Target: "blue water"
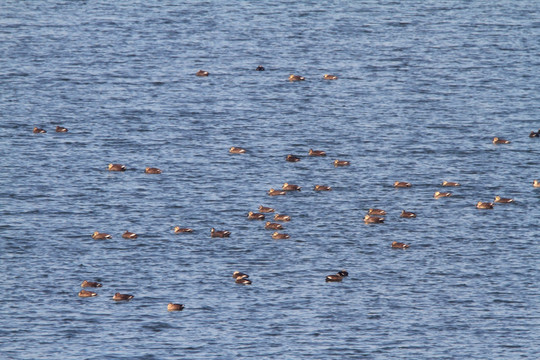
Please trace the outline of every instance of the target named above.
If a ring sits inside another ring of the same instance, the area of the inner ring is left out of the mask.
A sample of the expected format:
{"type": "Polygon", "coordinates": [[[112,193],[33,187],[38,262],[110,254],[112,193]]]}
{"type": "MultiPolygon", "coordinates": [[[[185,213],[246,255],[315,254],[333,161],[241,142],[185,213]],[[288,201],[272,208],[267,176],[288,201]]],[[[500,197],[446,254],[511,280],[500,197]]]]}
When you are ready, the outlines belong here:
{"type": "Polygon", "coordinates": [[[354,359],[535,359],[540,351],[540,271],[540,191],[531,185],[539,174],[540,139],[527,136],[540,128],[540,3],[536,1],[267,1],[227,3],[218,1],[4,1],[0,1],[0,242],[0,357],[7,359],[354,359]],[[261,221],[247,221],[246,213],[267,205],[293,218],[284,225],[290,240],[273,240],[261,221]],[[388,211],[384,225],[364,225],[363,216],[370,207],[388,211]],[[301,185],[303,191],[274,198],[265,192],[286,182],[301,185]],[[103,282],[96,298],[78,298],[82,280],[103,282]],[[515,204],[496,204],[493,210],[476,210],[477,201],[492,201],[495,195],[515,198],[515,204]],[[325,283],[325,276],[344,268],[351,274],[340,283],[325,283]],[[234,271],[248,272],[253,285],[236,285],[231,276],[234,271]],[[230,239],[209,238],[211,227],[232,232],[230,239]],[[134,294],[132,301],[118,304],[111,297],[116,292],[134,294]],[[123,163],[129,169],[123,173],[106,171],[109,163],[123,163]],[[186,304],[183,312],[166,312],[168,302],[186,304]],[[111,233],[113,240],[92,240],[93,231],[111,233]],[[327,151],[326,158],[307,157],[309,148],[327,151]],[[193,234],[173,234],[176,225],[194,228],[193,234]],[[442,180],[460,181],[461,188],[441,188],[442,180]],[[417,212],[417,219],[400,219],[401,209],[417,212]],[[230,146],[246,147],[248,154],[229,155],[230,146]],[[125,229],[140,234],[135,241],[120,238],[125,229]],[[411,244],[408,250],[391,249],[392,240],[411,244]],[[453,197],[434,200],[434,191],[452,191],[453,197]],[[412,188],[394,189],[393,181],[410,181],[412,188]],[[331,185],[332,192],[313,192],[315,184],[331,185]],[[144,174],[144,167],[161,167],[162,175],[144,174]],[[350,167],[334,168],[334,159],[350,160],[350,167]],[[287,78],[292,73],[305,76],[306,81],[291,83],[287,78]],[[512,141],[507,145],[492,145],[494,135],[512,141]],[[302,157],[298,164],[284,161],[287,153],[302,157]],[[211,72],[207,79],[194,76],[199,68],[211,72]],[[321,79],[325,73],[338,75],[336,82],[321,79]],[[54,133],[57,125],[68,127],[69,133],[54,133]],[[32,134],[33,127],[45,128],[47,134],[32,134]]]}

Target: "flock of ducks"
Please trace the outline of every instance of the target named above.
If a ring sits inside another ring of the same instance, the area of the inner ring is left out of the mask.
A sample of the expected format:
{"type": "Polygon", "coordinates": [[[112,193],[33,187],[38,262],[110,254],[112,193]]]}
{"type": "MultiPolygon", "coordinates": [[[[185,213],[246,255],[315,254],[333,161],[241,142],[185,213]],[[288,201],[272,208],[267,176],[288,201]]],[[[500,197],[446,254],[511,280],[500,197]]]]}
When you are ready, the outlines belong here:
{"type": "MultiPolygon", "coordinates": [[[[264,229],[274,230],[271,237],[277,240],[289,239],[290,235],[279,231],[284,229],[283,225],[277,222],[287,222],[292,220],[289,215],[276,213],[274,208],[267,207],[260,205],[257,212],[251,211],[246,215],[249,220],[265,221],[264,229]],[[266,215],[274,213],[272,218],[274,222],[266,221],[266,215]]],[[[384,223],[386,211],[382,209],[370,208],[364,218],[365,224],[377,224],[384,223]]],[[[302,191],[301,186],[295,184],[283,183],[281,190],[272,188],[267,191],[268,196],[284,196],[289,192],[302,191]]],[[[96,292],[84,288],[102,288],[101,283],[84,280],[81,284],[82,289],[77,295],[84,298],[99,296],[96,292]]],[[[506,204],[514,202],[514,199],[496,196],[492,202],[485,202],[479,201],[475,204],[477,209],[493,209],[495,203],[506,204]]],[[[247,274],[235,270],[232,276],[236,284],[251,285],[252,283],[247,274]]],[[[336,274],[326,275],[325,282],[340,282],[350,274],[345,270],[340,270],[336,274]]],[[[231,232],[227,230],[217,230],[211,227],[209,235],[213,238],[225,238],[230,236],[231,232]]],[[[130,294],[115,293],[112,298],[115,301],[129,301],[135,297],[130,294]]],[[[93,239],[100,240],[113,239],[111,234],[95,231],[92,235],[93,239]]],[[[121,172],[128,170],[124,164],[108,164],[108,170],[121,172]]],[[[167,311],[180,311],[184,309],[184,304],[168,303],[167,311]]],[[[192,233],[194,229],[185,227],[175,226],[173,232],[177,234],[184,233],[192,233]]],[[[393,241],[391,245],[392,249],[407,249],[411,245],[401,242],[393,241]]],[[[232,154],[244,154],[248,152],[245,148],[232,146],[228,151],[232,154]]],[[[395,181],[393,185],[396,188],[412,188],[412,183],[401,181],[395,181]]],[[[323,157],[327,155],[325,151],[309,149],[308,156],[323,157]]],[[[437,199],[453,196],[451,192],[436,191],[433,196],[437,199]]],[[[313,191],[332,191],[331,186],[318,184],[313,187],[313,191]]],[[[333,163],[335,167],[342,167],[351,165],[349,161],[336,159],[333,163]]],[[[153,167],[145,167],[145,173],[152,174],[161,174],[163,170],[153,167]]],[[[302,161],[300,157],[289,153],[284,160],[291,162],[297,162],[302,161]]],[[[402,210],[400,217],[405,218],[416,218],[416,213],[402,210]]],[[[458,187],[462,184],[457,182],[443,181],[441,185],[445,187],[458,187]]],[[[132,232],[126,231],[121,236],[126,239],[136,239],[138,235],[132,232]]],[[[510,144],[509,140],[493,137],[492,144],[510,144]]],[[[304,81],[305,77],[291,74],[288,81],[304,81]]],[[[209,71],[199,70],[195,76],[205,77],[209,76],[209,71]]],[[[325,74],[322,79],[329,80],[338,80],[336,75],[325,74]]],[[[34,127],[33,133],[41,134],[48,133],[45,129],[34,127]]],[[[68,132],[67,128],[60,126],[56,126],[55,132],[64,133],[68,132]]],[[[529,137],[540,137],[540,128],[538,132],[531,131],[529,137]]],[[[535,179],[533,183],[533,187],[540,188],[540,181],[535,179]]],[[[265,71],[263,66],[257,66],[256,71],[265,71]]]]}

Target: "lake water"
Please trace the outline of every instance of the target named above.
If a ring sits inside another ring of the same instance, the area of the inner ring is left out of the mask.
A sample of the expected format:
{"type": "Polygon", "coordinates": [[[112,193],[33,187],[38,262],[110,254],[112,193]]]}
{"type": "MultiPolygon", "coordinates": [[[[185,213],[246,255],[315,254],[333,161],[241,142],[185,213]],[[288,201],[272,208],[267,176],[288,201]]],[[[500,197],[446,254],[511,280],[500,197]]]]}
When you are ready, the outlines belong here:
{"type": "Polygon", "coordinates": [[[240,1],[229,4],[219,1],[0,1],[0,270],[0,351],[5,359],[496,359],[538,358],[540,350],[540,190],[531,185],[539,177],[540,139],[527,136],[540,128],[540,1],[240,1]],[[246,220],[261,204],[293,217],[284,227],[289,240],[273,240],[263,222],[246,220]],[[362,220],[369,208],[386,209],[385,224],[367,226],[362,220]],[[97,298],[78,298],[82,280],[101,281],[97,298]],[[302,191],[270,198],[266,192],[287,182],[302,186],[302,191]],[[492,201],[495,195],[514,198],[516,203],[496,204],[493,210],[475,209],[477,201],[492,201]],[[345,268],[350,276],[338,283],[326,283],[325,277],[345,268]],[[249,273],[252,285],[234,284],[233,271],[249,273]],[[210,238],[210,228],[232,231],[229,239],[210,238]],[[120,304],[111,299],[115,292],[134,294],[134,299],[120,304]],[[186,304],[183,312],[167,312],[168,302],[186,304]],[[108,172],[108,163],[126,164],[126,172],[108,172]],[[93,231],[111,233],[112,240],[93,240],[93,231]],[[327,157],[307,157],[309,148],[327,151],[327,157]],[[192,234],[173,234],[176,225],[194,228],[192,234]],[[460,181],[462,187],[441,188],[442,180],[460,181]],[[393,240],[410,244],[409,250],[391,249],[393,240]],[[247,154],[228,154],[231,145],[247,148],[247,154]],[[394,189],[394,181],[411,181],[412,188],[394,189]],[[331,185],[333,192],[314,192],[315,184],[331,185]],[[454,196],[435,200],[434,191],[451,191],[454,196]],[[143,173],[148,166],[162,168],[161,176],[143,173]],[[399,218],[402,209],[417,213],[416,219],[399,218]],[[491,144],[495,135],[512,141],[506,145],[491,144]],[[333,167],[334,159],[350,160],[349,167],[333,167]],[[120,237],[127,230],[140,234],[134,241],[120,237]],[[288,82],[290,73],[306,77],[304,82],[288,82]],[[287,153],[301,157],[300,163],[285,162],[287,153]],[[211,73],[207,78],[194,76],[200,68],[211,73]],[[338,75],[338,81],[322,80],[326,73],[338,75]],[[68,127],[69,133],[55,133],[56,125],[68,127]],[[33,134],[33,127],[45,128],[47,134],[33,134]]]}

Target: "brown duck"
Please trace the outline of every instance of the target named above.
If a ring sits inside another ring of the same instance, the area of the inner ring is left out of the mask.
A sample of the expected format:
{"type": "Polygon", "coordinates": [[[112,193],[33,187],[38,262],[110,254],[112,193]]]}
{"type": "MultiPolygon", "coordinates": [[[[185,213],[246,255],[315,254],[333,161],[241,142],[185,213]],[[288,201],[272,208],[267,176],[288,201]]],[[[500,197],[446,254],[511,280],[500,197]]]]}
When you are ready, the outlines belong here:
{"type": "Polygon", "coordinates": [[[381,209],[377,209],[371,208],[368,210],[368,214],[371,215],[385,215],[387,214],[386,211],[385,211],[381,209]]]}
{"type": "Polygon", "coordinates": [[[286,161],[291,162],[299,162],[300,160],[300,158],[294,155],[290,154],[289,153],[286,157],[286,161]]]}
{"type": "Polygon", "coordinates": [[[108,166],[108,170],[111,171],[125,171],[127,167],[121,164],[109,164],[108,166]]]}
{"type": "Polygon", "coordinates": [[[333,189],[329,186],[323,185],[315,185],[314,187],[314,191],[330,191],[333,189]]]}
{"type": "Polygon", "coordinates": [[[443,181],[441,185],[447,187],[455,187],[460,186],[460,183],[457,182],[443,181]]]}
{"type": "Polygon", "coordinates": [[[130,300],[135,297],[134,296],[129,294],[114,293],[113,300],[118,301],[126,301],[130,300]]]}
{"type": "Polygon", "coordinates": [[[235,283],[245,285],[251,285],[252,283],[252,281],[248,279],[244,278],[236,278],[235,281],[235,283]]]}
{"type": "Polygon", "coordinates": [[[64,127],[58,126],[57,125],[55,131],[58,132],[68,132],[68,129],[64,127]]]}
{"type": "Polygon", "coordinates": [[[508,140],[503,139],[496,137],[494,137],[492,141],[494,145],[495,144],[508,144],[511,142],[508,140]]]}
{"type": "Polygon", "coordinates": [[[452,193],[448,192],[442,192],[436,191],[434,194],[434,198],[437,199],[444,197],[448,197],[452,196],[452,193]]]}
{"type": "Polygon", "coordinates": [[[178,226],[175,226],[174,228],[174,232],[177,233],[192,233],[193,231],[193,229],[189,228],[182,228],[178,226]]]}
{"type": "Polygon", "coordinates": [[[145,173],[150,174],[161,174],[162,172],[162,170],[158,168],[148,167],[145,168],[145,173]]]}
{"type": "Polygon", "coordinates": [[[323,77],[323,79],[328,80],[337,80],[338,78],[337,76],[328,74],[324,74],[323,77]]]}
{"type": "Polygon", "coordinates": [[[181,311],[183,310],[185,306],[183,304],[179,304],[169,303],[167,306],[167,310],[170,311],[181,311]]]}
{"type": "Polygon", "coordinates": [[[81,283],[81,287],[102,287],[102,284],[98,282],[93,282],[85,280],[81,283]]]}
{"type": "Polygon", "coordinates": [[[209,72],[208,71],[200,70],[196,73],[196,76],[205,77],[209,75],[209,72]]]}
{"type": "Polygon", "coordinates": [[[395,181],[393,185],[394,187],[399,188],[407,188],[412,186],[412,184],[408,182],[405,182],[395,181]]]}
{"type": "Polygon", "coordinates": [[[275,209],[270,207],[265,207],[261,205],[259,207],[259,211],[262,213],[268,213],[275,212],[275,209]]]}
{"type": "Polygon", "coordinates": [[[311,156],[326,156],[326,152],[321,150],[317,150],[309,149],[308,155],[311,156]]]}
{"type": "Polygon", "coordinates": [[[294,184],[284,183],[282,187],[282,190],[287,191],[301,191],[301,187],[297,185],[294,184]]]}
{"type": "Polygon", "coordinates": [[[407,218],[416,218],[416,214],[413,212],[408,212],[404,210],[402,210],[400,217],[407,218]]]}
{"type": "Polygon", "coordinates": [[[93,239],[101,239],[99,240],[106,239],[112,239],[112,236],[109,234],[105,233],[101,233],[97,231],[95,231],[92,236],[93,239]]]}
{"type": "Polygon", "coordinates": [[[272,234],[272,238],[275,239],[288,239],[291,237],[288,234],[275,232],[272,234]]]}
{"type": "Polygon", "coordinates": [[[495,196],[494,201],[494,203],[511,203],[515,201],[511,198],[502,198],[499,196],[495,196]]]}
{"type": "Polygon", "coordinates": [[[283,228],[283,226],[281,224],[277,223],[272,223],[268,221],[267,221],[265,225],[265,229],[280,230],[284,229],[283,228]]]}
{"type": "Polygon", "coordinates": [[[268,191],[268,195],[271,196],[275,196],[286,195],[286,191],[281,190],[277,190],[272,188],[268,191]]]}
{"type": "Polygon", "coordinates": [[[289,81],[301,81],[305,80],[305,78],[301,76],[292,74],[289,77],[289,81]]]}
{"type": "Polygon", "coordinates": [[[251,211],[250,211],[247,216],[249,220],[263,220],[265,219],[265,215],[261,213],[255,213],[251,211]]]}
{"type": "Polygon", "coordinates": [[[337,160],[337,158],[334,162],[334,166],[337,167],[348,166],[350,165],[350,161],[341,160],[337,160]]]}
{"type": "Polygon", "coordinates": [[[384,217],[381,217],[373,215],[366,214],[364,218],[364,222],[367,224],[371,224],[382,223],[384,222],[384,217]]]}
{"type": "Polygon", "coordinates": [[[410,245],[400,242],[393,241],[391,245],[392,248],[397,248],[402,249],[409,248],[410,246],[410,245]]]}
{"type": "Polygon", "coordinates": [[[98,294],[94,292],[86,290],[81,290],[78,294],[79,297],[91,297],[98,296],[98,294]]]}
{"type": "Polygon", "coordinates": [[[243,278],[249,278],[249,275],[238,271],[235,271],[232,276],[234,279],[243,278]]]}
{"type": "Polygon", "coordinates": [[[230,231],[226,231],[224,230],[220,231],[216,231],[213,227],[211,230],[211,237],[221,237],[219,238],[229,237],[231,233],[230,231]]]}
{"type": "Polygon", "coordinates": [[[41,128],[35,127],[34,126],[33,133],[46,133],[47,131],[41,128]]]}
{"type": "Polygon", "coordinates": [[[493,209],[493,203],[489,202],[482,202],[480,201],[476,203],[476,208],[481,209],[493,209]]]}
{"type": "Polygon", "coordinates": [[[533,182],[533,187],[540,187],[540,181],[535,179],[533,182]]]}
{"type": "Polygon", "coordinates": [[[123,238],[128,239],[135,239],[139,236],[137,234],[132,232],[126,231],[125,231],[122,236],[123,238]]]}
{"type": "Polygon", "coordinates": [[[287,215],[283,214],[275,214],[274,216],[274,220],[279,221],[290,221],[291,219],[291,217],[287,215]]]}
{"type": "Polygon", "coordinates": [[[239,147],[234,147],[234,146],[229,149],[229,153],[238,154],[242,154],[247,152],[247,150],[243,148],[239,147]]]}

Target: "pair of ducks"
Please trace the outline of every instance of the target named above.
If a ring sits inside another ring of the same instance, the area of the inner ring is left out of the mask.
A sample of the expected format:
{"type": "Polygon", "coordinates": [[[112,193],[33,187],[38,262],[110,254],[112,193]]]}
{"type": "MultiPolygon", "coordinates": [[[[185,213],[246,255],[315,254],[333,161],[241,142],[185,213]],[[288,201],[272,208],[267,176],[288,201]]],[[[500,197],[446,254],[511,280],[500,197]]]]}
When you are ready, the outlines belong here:
{"type": "MultiPolygon", "coordinates": [[[[101,233],[97,231],[95,231],[92,236],[92,238],[97,240],[112,239],[112,237],[110,234],[106,233],[101,233]]],[[[125,231],[122,235],[123,238],[128,239],[135,239],[139,236],[136,233],[125,231]]]]}
{"type": "Polygon", "coordinates": [[[532,131],[531,132],[529,135],[529,137],[540,137],[540,130],[539,128],[538,132],[532,131]]]}
{"type": "MultiPolygon", "coordinates": [[[[289,77],[289,81],[293,82],[294,81],[304,81],[305,79],[305,77],[293,74],[292,73],[289,77]]],[[[327,74],[323,74],[323,79],[328,80],[336,80],[339,78],[335,75],[327,74]]]]}
{"type": "MultiPolygon", "coordinates": [[[[126,171],[126,166],[122,164],[112,164],[112,163],[108,165],[108,170],[111,171],[126,171]]],[[[145,173],[152,174],[161,174],[162,172],[162,170],[158,168],[150,167],[146,167],[145,169],[145,173]]]]}
{"type": "Polygon", "coordinates": [[[484,202],[478,201],[476,205],[476,208],[481,209],[493,209],[494,205],[494,203],[511,203],[515,201],[511,198],[502,198],[499,196],[495,196],[494,201],[492,202],[484,202]]]}
{"type": "MultiPolygon", "coordinates": [[[[55,132],[68,132],[68,129],[64,127],[58,126],[56,126],[55,132]]],[[[33,132],[34,133],[46,133],[48,132],[44,129],[36,127],[34,127],[33,132]]]]}
{"type": "MultiPolygon", "coordinates": [[[[126,301],[130,300],[135,296],[128,294],[115,293],[113,297],[113,300],[118,301],[126,301]]],[[[81,287],[86,288],[97,288],[102,287],[102,284],[98,282],[94,282],[85,280],[81,283],[81,287]]],[[[94,297],[99,295],[96,292],[85,290],[84,289],[79,292],[78,296],[81,297],[94,297]]]]}
{"type": "MultiPolygon", "coordinates": [[[[384,223],[385,218],[383,216],[387,214],[388,213],[384,210],[380,209],[376,209],[370,208],[367,213],[364,217],[364,223],[369,224],[384,223]]],[[[403,210],[402,211],[399,217],[406,218],[416,218],[417,216],[414,212],[410,212],[403,210]]]]}

